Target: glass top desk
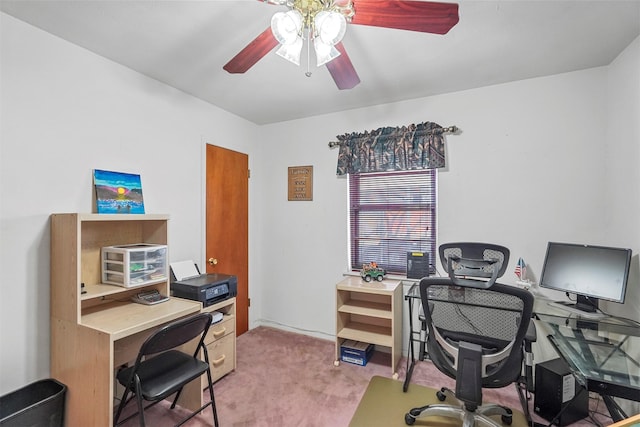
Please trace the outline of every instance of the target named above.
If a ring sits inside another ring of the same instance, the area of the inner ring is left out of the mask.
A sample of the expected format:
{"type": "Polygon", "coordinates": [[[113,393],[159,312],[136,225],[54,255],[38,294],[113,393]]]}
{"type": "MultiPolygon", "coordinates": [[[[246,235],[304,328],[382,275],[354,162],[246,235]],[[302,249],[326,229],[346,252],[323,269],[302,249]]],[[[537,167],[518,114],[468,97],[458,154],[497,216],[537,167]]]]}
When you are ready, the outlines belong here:
{"type": "Polygon", "coordinates": [[[581,318],[548,305],[545,298],[536,301],[535,315],[546,331],[548,338],[559,355],[566,361],[578,382],[590,391],[600,393],[612,417],[616,422],[627,417],[612,397],[618,397],[640,402],[640,365],[638,361],[640,357],[640,324],[629,320],[607,317],[597,319],[581,318]]]}

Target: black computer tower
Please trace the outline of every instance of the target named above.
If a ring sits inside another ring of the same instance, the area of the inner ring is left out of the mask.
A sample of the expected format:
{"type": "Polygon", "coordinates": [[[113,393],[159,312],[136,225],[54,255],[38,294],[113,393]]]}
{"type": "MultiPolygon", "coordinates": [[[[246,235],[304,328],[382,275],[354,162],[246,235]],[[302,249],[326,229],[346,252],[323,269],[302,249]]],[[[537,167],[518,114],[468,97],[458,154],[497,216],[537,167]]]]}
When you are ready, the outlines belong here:
{"type": "Polygon", "coordinates": [[[416,251],[412,252],[407,252],[407,279],[420,279],[424,277],[428,277],[430,272],[430,257],[428,252],[419,252],[416,251]]]}
{"type": "Polygon", "coordinates": [[[588,413],[588,403],[589,393],[576,381],[565,362],[558,358],[535,365],[535,385],[534,412],[546,420],[551,421],[562,411],[559,418],[555,424],[559,426],[566,426],[586,417],[588,413]]]}

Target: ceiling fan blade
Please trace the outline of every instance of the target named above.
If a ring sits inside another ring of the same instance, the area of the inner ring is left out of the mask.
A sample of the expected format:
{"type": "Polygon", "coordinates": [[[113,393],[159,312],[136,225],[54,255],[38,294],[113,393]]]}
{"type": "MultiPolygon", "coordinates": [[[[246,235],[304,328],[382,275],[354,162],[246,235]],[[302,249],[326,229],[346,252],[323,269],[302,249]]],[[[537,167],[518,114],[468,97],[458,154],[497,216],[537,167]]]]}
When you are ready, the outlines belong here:
{"type": "Polygon", "coordinates": [[[355,14],[352,19],[351,23],[355,24],[440,34],[445,34],[459,22],[458,4],[434,2],[405,0],[353,0],[355,14]]]}
{"type": "Polygon", "coordinates": [[[259,61],[263,57],[279,44],[273,35],[271,27],[269,27],[251,42],[226,64],[222,68],[230,73],[244,73],[259,61]]]}
{"type": "Polygon", "coordinates": [[[340,56],[329,62],[326,65],[337,86],[340,90],[351,89],[360,83],[360,80],[342,43],[341,42],[335,45],[336,49],[340,52],[340,56]]]}

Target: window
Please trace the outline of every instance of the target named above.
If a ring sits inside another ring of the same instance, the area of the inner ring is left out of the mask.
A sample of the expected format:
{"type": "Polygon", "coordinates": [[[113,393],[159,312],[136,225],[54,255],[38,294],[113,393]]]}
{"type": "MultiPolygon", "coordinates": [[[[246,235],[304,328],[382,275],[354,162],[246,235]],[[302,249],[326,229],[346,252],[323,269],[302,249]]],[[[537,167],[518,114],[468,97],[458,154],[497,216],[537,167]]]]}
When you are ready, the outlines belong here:
{"type": "Polygon", "coordinates": [[[405,275],[407,252],[416,251],[430,252],[431,264],[435,265],[436,231],[436,169],[423,169],[425,170],[358,174],[349,174],[349,188],[350,254],[351,270],[360,270],[363,264],[374,261],[389,273],[405,275]]]}

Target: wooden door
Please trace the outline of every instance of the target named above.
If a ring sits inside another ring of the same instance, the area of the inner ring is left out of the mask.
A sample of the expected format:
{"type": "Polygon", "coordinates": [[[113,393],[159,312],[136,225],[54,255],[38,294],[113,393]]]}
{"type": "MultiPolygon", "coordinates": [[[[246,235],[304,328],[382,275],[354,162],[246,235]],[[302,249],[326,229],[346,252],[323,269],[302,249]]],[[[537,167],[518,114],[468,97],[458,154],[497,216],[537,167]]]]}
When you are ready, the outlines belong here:
{"type": "Polygon", "coordinates": [[[206,149],[206,241],[207,273],[231,274],[237,276],[238,288],[236,303],[236,335],[240,335],[248,330],[248,308],[249,304],[248,287],[248,155],[207,144],[206,149]]]}

